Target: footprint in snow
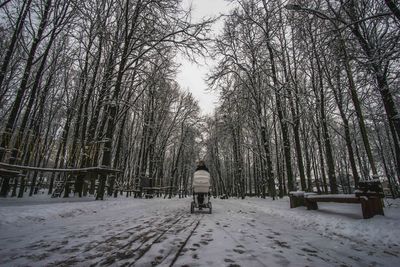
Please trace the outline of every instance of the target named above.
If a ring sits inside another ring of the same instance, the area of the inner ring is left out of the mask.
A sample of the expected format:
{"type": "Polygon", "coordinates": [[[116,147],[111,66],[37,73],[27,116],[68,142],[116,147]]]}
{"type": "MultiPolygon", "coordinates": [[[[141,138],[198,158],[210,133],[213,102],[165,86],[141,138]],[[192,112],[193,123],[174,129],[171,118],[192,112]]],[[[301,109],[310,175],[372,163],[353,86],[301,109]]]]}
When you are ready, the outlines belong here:
{"type": "Polygon", "coordinates": [[[301,250],[302,250],[309,253],[317,253],[317,251],[312,249],[306,248],[301,248],[301,250]]]}
{"type": "Polygon", "coordinates": [[[65,254],[77,252],[80,250],[80,246],[76,247],[74,247],[67,249],[62,250],[61,253],[65,254]]]}
{"type": "Polygon", "coordinates": [[[354,246],[350,247],[354,250],[358,251],[362,251],[363,250],[354,246]]]}
{"type": "Polygon", "coordinates": [[[348,258],[349,258],[356,261],[360,261],[362,259],[356,256],[348,256],[348,258]]]}
{"type": "Polygon", "coordinates": [[[291,248],[287,243],[287,242],[276,240],[274,240],[277,245],[281,247],[290,249],[291,248]]]}
{"type": "Polygon", "coordinates": [[[58,261],[51,263],[51,265],[56,266],[73,266],[77,265],[80,261],[81,260],[74,258],[70,258],[72,259],[68,259],[64,261],[58,261]]]}
{"type": "Polygon", "coordinates": [[[89,236],[87,234],[83,234],[76,237],[79,238],[85,238],[89,236]]]}
{"type": "Polygon", "coordinates": [[[85,260],[91,260],[102,257],[103,256],[105,255],[102,253],[98,253],[96,254],[92,254],[84,257],[85,260]]]}
{"type": "Polygon", "coordinates": [[[45,250],[48,252],[54,252],[63,248],[63,246],[57,246],[53,247],[49,249],[45,250]]]}
{"type": "Polygon", "coordinates": [[[41,253],[43,254],[38,254],[28,255],[27,258],[33,261],[40,261],[48,257],[50,255],[47,253],[41,253]]]}
{"type": "Polygon", "coordinates": [[[233,251],[239,254],[241,254],[245,253],[245,251],[241,249],[236,249],[238,248],[234,249],[233,250],[233,251]]]}
{"type": "Polygon", "coordinates": [[[164,257],[161,255],[157,256],[156,256],[153,262],[157,264],[161,262],[164,257]]]}

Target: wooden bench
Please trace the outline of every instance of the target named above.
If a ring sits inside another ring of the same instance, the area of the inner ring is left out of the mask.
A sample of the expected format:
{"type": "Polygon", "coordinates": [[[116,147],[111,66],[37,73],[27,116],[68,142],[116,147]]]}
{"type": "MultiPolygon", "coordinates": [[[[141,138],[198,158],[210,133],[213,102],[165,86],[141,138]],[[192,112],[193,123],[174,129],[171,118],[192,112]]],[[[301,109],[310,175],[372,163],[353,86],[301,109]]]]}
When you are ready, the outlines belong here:
{"type": "Polygon", "coordinates": [[[310,195],[304,197],[304,203],[308,210],[318,210],[318,202],[325,202],[348,203],[353,203],[357,204],[360,203],[361,205],[363,217],[365,219],[371,218],[376,215],[384,215],[383,207],[381,199],[380,194],[374,193],[363,193],[362,195],[356,194],[352,194],[348,195],[346,194],[340,195],[342,194],[332,195],[310,195]]]}
{"type": "Polygon", "coordinates": [[[373,192],[369,193],[359,192],[355,194],[344,194],[318,195],[314,193],[296,192],[289,192],[290,200],[290,208],[296,208],[301,206],[305,206],[309,210],[318,210],[318,202],[327,202],[344,203],[348,203],[361,204],[362,211],[364,220],[370,218],[376,215],[384,215],[383,206],[381,199],[383,194],[373,192]]]}
{"type": "Polygon", "coordinates": [[[358,188],[355,192],[355,194],[339,194],[321,195],[317,195],[314,193],[306,193],[301,191],[293,192],[289,192],[290,202],[290,207],[295,208],[301,206],[306,206],[308,210],[318,210],[318,202],[327,202],[346,203],[350,203],[361,204],[362,211],[364,220],[370,218],[376,215],[384,215],[382,198],[384,197],[383,189],[381,183],[377,178],[372,180],[367,180],[359,181],[358,188]]]}

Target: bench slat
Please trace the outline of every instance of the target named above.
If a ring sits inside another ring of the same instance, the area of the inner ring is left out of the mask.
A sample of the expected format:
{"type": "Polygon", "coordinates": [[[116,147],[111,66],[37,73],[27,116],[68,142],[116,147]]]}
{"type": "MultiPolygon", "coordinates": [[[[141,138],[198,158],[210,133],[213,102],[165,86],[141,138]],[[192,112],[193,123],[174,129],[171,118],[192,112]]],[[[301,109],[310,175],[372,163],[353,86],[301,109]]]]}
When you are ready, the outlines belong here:
{"type": "Polygon", "coordinates": [[[338,199],[343,198],[347,199],[348,198],[353,198],[357,196],[354,194],[329,194],[321,195],[317,195],[313,194],[315,195],[307,195],[304,197],[309,198],[331,198],[338,199]]]}
{"type": "Polygon", "coordinates": [[[354,196],[354,197],[343,198],[327,197],[318,197],[306,198],[305,197],[306,201],[315,202],[328,202],[347,203],[361,203],[361,202],[360,198],[354,196]]]}

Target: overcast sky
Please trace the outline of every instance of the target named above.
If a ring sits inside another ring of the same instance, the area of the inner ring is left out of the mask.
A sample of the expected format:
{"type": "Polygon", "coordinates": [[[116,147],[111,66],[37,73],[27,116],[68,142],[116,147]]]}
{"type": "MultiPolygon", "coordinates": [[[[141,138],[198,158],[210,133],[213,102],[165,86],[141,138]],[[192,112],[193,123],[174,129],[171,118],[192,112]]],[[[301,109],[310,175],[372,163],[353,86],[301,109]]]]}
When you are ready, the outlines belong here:
{"type": "MultiPolygon", "coordinates": [[[[213,63],[209,58],[205,62],[201,59],[200,64],[194,64],[179,56],[178,62],[182,64],[180,71],[177,76],[177,80],[183,90],[187,90],[191,92],[198,101],[203,115],[211,115],[216,107],[218,99],[218,93],[209,89],[205,81],[206,76],[210,69],[213,63]]],[[[230,9],[230,4],[224,0],[183,0],[183,4],[186,8],[192,3],[193,11],[192,15],[194,22],[203,17],[213,17],[225,12],[230,9]]],[[[213,28],[214,33],[218,33],[221,29],[223,23],[219,22],[213,28]]]]}

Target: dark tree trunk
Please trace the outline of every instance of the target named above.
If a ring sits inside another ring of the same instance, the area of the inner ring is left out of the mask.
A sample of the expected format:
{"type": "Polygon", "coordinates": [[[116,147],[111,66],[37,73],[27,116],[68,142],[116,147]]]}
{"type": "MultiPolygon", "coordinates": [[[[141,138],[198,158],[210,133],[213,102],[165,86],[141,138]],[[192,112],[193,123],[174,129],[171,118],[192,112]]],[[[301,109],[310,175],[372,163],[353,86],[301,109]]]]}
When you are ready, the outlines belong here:
{"type": "MultiPolygon", "coordinates": [[[[36,51],[40,43],[48,21],[48,16],[51,6],[52,0],[47,0],[44,9],[39,26],[38,31],[32,43],[29,53],[28,57],[22,77],[21,82],[11,109],[10,114],[7,120],[4,133],[1,139],[2,139],[0,147],[7,148],[9,145],[11,134],[14,130],[18,117],[19,111],[21,108],[24,96],[28,88],[28,83],[32,68],[34,64],[34,60],[36,53],[36,51]]],[[[0,161],[4,160],[4,154],[5,150],[0,150],[0,161]]]]}
{"type": "MultiPolygon", "coordinates": [[[[2,88],[5,76],[6,76],[7,68],[11,61],[13,53],[17,45],[17,42],[20,35],[23,29],[24,24],[26,18],[29,11],[32,0],[28,0],[23,2],[23,5],[19,14],[18,18],[16,22],[16,28],[13,32],[8,48],[4,58],[0,72],[0,89],[2,88]]],[[[0,161],[2,160],[3,156],[3,155],[0,154],[0,161]]],[[[2,99],[0,99],[0,102],[2,102],[2,99]]],[[[6,4],[6,1],[5,3],[2,4],[6,4]]]]}

